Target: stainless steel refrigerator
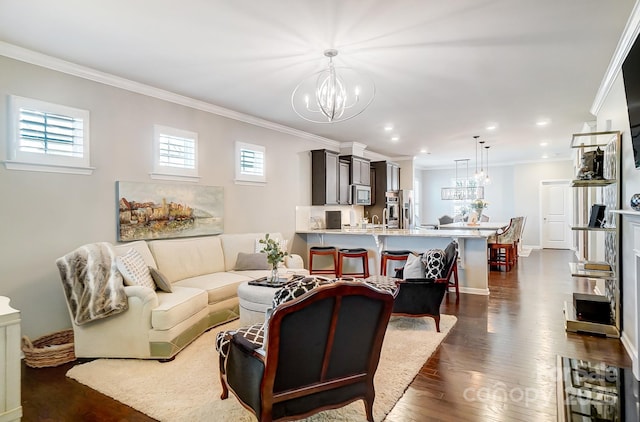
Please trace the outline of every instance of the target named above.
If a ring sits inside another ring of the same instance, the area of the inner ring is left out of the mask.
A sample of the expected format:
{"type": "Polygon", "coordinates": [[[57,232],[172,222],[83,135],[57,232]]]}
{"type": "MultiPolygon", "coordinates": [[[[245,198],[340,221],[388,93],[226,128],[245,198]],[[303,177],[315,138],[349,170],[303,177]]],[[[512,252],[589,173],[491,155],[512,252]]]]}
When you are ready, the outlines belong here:
{"type": "Polygon", "coordinates": [[[415,223],[414,219],[415,215],[414,211],[413,194],[412,190],[399,190],[400,216],[400,229],[411,229],[415,228],[415,223]]]}

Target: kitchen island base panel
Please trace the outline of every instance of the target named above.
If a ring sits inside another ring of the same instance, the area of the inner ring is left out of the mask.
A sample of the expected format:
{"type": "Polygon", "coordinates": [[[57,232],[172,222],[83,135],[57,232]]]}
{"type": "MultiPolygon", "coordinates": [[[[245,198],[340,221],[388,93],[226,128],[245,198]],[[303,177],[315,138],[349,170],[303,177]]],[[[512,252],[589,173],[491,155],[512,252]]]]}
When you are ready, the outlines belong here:
{"type": "Polygon", "coordinates": [[[380,269],[380,253],[384,250],[406,249],[420,253],[433,248],[445,249],[452,240],[457,240],[459,247],[459,282],[460,292],[468,294],[488,295],[487,237],[492,233],[479,232],[469,233],[458,231],[431,230],[423,231],[402,231],[370,233],[356,233],[341,231],[318,231],[296,232],[298,236],[306,242],[307,253],[311,246],[333,246],[337,248],[366,248],[369,256],[369,268],[380,269]]]}

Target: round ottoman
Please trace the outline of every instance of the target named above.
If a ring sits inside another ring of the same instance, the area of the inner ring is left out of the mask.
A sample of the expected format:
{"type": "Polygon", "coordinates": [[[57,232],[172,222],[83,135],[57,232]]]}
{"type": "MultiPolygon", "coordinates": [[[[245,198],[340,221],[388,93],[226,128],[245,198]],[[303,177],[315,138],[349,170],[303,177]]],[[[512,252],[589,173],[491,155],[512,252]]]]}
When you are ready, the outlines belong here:
{"type": "Polygon", "coordinates": [[[266,310],[272,306],[273,298],[278,288],[270,287],[249,285],[248,282],[242,282],[238,288],[238,292],[240,315],[240,326],[244,326],[264,322],[266,310]]]}

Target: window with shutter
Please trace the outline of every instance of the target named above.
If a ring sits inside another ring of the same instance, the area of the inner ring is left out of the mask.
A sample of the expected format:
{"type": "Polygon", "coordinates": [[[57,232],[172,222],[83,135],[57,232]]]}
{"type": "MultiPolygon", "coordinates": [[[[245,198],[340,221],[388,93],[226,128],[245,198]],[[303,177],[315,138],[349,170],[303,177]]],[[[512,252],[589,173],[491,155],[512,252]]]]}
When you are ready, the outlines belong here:
{"type": "Polygon", "coordinates": [[[193,132],[159,125],[154,125],[154,168],[151,178],[187,181],[198,181],[198,158],[197,154],[198,150],[198,134],[193,132]]]}
{"type": "Polygon", "coordinates": [[[89,174],[94,170],[90,167],[90,150],[89,111],[18,96],[10,96],[10,121],[9,158],[5,163],[7,169],[89,174]]]}
{"type": "Polygon", "coordinates": [[[240,142],[236,142],[236,182],[262,183],[266,183],[266,170],[265,166],[266,162],[266,151],[265,147],[257,145],[240,142]]]}

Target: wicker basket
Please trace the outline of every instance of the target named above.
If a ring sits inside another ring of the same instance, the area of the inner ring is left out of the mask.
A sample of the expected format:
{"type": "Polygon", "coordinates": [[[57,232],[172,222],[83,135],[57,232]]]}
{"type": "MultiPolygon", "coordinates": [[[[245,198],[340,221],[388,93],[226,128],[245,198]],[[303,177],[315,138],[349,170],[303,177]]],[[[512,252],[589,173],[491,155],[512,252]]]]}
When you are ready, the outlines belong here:
{"type": "Polygon", "coordinates": [[[42,336],[31,342],[27,336],[22,336],[22,350],[24,354],[26,365],[33,368],[37,368],[57,366],[75,360],[73,331],[69,329],[42,336]]]}

